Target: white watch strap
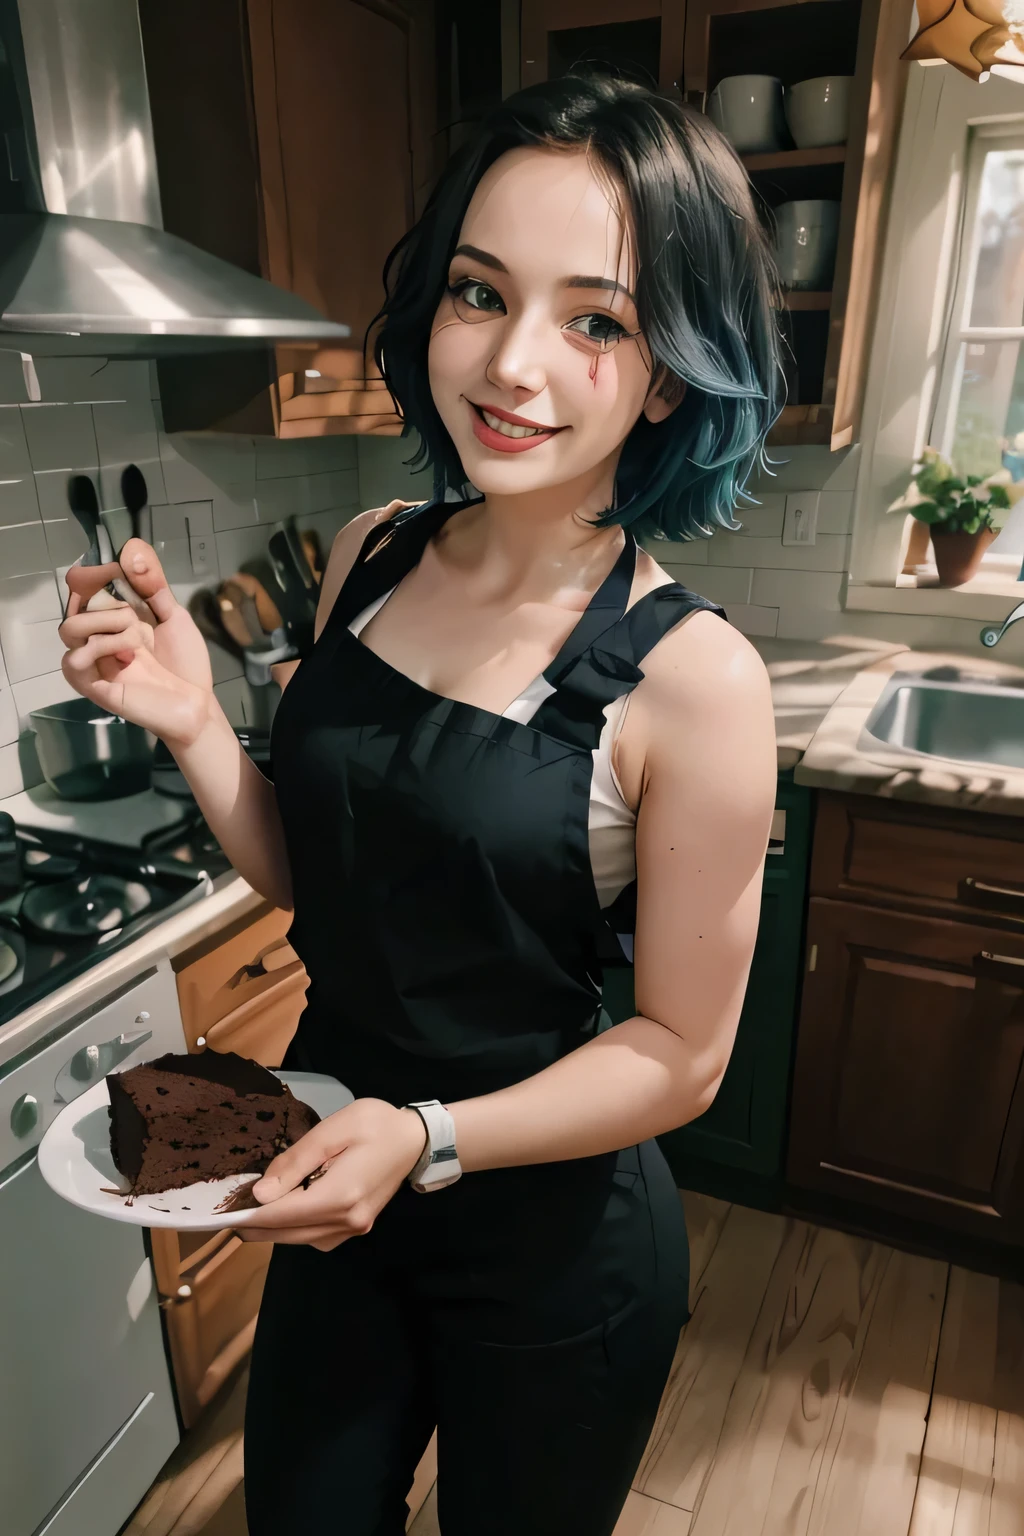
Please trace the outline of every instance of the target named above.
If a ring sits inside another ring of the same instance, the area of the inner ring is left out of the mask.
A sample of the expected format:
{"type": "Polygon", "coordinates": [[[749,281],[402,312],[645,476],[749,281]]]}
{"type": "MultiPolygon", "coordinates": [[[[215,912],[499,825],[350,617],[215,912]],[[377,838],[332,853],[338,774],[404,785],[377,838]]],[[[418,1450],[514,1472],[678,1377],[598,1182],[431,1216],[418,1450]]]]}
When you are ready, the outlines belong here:
{"type": "Polygon", "coordinates": [[[438,1100],[409,1103],[406,1107],[418,1113],[427,1131],[427,1143],[421,1156],[407,1181],[419,1192],[443,1187],[459,1178],[462,1172],[456,1151],[454,1120],[449,1111],[438,1100]]]}

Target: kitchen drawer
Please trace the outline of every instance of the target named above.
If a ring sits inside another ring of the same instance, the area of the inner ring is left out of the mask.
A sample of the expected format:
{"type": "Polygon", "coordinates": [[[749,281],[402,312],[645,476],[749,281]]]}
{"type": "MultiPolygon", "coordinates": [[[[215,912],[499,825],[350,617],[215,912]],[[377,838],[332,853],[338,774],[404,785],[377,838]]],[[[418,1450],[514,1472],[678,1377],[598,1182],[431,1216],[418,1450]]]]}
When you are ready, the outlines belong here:
{"type": "Polygon", "coordinates": [[[860,901],[973,921],[991,921],[1010,927],[1024,924],[1024,820],[888,801],[874,797],[838,795],[819,793],[811,873],[811,896],[860,901]]]}
{"type": "MultiPolygon", "coordinates": [[[[204,1038],[207,1048],[223,1053],[232,1051],[272,1068],[279,1067],[294,1033],[304,1005],[308,978],[300,962],[297,969],[290,965],[276,982],[260,994],[221,1018],[208,1028],[204,1038]]],[[[190,1049],[198,1049],[198,1042],[190,1042],[190,1049]]]]}
{"type": "Polygon", "coordinates": [[[180,1408],[186,1428],[191,1425],[250,1347],[272,1249],[272,1244],[244,1243],[234,1234],[226,1236],[211,1254],[201,1254],[194,1267],[183,1266],[173,1295],[162,1296],[180,1408]]]}
{"type": "Polygon", "coordinates": [[[182,1018],[189,1050],[202,1049],[196,1044],[221,1020],[276,988],[286,977],[305,977],[304,968],[286,938],[292,914],[270,907],[254,921],[248,921],[240,928],[230,928],[207,943],[202,954],[186,953],[177,964],[177,982],[182,1018]]]}

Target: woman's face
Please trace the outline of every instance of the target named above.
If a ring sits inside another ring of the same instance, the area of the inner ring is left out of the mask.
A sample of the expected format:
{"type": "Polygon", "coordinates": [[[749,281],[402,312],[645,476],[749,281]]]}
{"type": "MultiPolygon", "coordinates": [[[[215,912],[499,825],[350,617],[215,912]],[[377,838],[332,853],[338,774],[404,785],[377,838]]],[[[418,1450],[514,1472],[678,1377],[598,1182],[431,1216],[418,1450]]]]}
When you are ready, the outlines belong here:
{"type": "Polygon", "coordinates": [[[631,244],[609,193],[583,154],[526,147],[506,154],[484,175],[469,205],[449,271],[449,283],[434,320],[429,349],[429,374],[434,403],[454,443],[469,481],[485,495],[519,494],[579,480],[606,492],[624,441],[642,412],[658,421],[672,408],[653,390],[650,352],[638,332],[631,244]]]}

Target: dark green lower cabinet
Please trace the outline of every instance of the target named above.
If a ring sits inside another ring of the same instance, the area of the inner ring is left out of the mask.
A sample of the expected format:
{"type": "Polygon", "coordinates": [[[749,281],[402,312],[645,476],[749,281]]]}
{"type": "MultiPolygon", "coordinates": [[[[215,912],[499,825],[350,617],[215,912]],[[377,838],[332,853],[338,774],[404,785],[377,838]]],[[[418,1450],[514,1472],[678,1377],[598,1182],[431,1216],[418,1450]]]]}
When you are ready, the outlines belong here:
{"type": "MultiPolygon", "coordinates": [[[[738,1199],[749,1183],[768,1185],[781,1180],[793,1046],[802,963],[804,913],[810,837],[810,791],[793,784],[791,774],[780,775],[776,805],[786,816],[781,848],[773,846],[766,861],[759,929],[744,1006],[730,1063],[713,1105],[697,1120],[658,1139],[679,1185],[738,1199]]],[[[631,970],[608,971],[605,986],[605,1008],[614,1023],[634,1013],[631,970]]]]}

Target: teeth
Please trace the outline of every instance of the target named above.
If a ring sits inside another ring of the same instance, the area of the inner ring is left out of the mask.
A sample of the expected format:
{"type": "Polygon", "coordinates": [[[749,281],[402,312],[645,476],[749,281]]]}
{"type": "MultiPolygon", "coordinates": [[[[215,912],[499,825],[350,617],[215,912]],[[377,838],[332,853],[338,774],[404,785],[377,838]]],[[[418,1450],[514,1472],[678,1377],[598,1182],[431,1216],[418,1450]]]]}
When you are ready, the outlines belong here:
{"type": "Polygon", "coordinates": [[[523,438],[538,435],[543,429],[513,424],[495,416],[485,410],[481,410],[484,421],[491,429],[511,438],[523,438]]]}

